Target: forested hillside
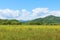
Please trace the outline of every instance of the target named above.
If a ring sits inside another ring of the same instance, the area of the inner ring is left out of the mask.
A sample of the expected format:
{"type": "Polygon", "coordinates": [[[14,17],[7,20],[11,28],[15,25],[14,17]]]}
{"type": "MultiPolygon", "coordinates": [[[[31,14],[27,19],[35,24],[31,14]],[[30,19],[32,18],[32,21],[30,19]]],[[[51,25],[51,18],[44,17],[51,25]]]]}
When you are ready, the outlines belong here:
{"type": "Polygon", "coordinates": [[[51,16],[48,16],[44,18],[39,18],[37,19],[24,22],[23,22],[19,20],[9,20],[5,19],[7,20],[0,19],[0,25],[60,25],[60,17],[58,17],[50,15],[51,16]]]}
{"type": "Polygon", "coordinates": [[[29,22],[27,22],[27,24],[34,25],[60,25],[60,17],[58,17],[50,15],[51,16],[48,16],[44,18],[40,18],[33,20],[29,22]]]}
{"type": "Polygon", "coordinates": [[[0,19],[0,25],[20,25],[22,23],[17,20],[9,20],[5,19],[7,20],[0,19]]]}

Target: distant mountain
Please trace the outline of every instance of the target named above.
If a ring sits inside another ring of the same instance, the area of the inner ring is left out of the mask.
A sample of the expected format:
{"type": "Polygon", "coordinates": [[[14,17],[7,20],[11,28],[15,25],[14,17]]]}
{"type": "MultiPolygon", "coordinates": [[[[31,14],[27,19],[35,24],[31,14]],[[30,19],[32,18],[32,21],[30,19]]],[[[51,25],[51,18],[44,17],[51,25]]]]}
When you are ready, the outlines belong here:
{"type": "Polygon", "coordinates": [[[19,20],[17,21],[23,22],[27,22],[29,20],[19,20]]]}
{"type": "Polygon", "coordinates": [[[33,20],[28,21],[22,20],[18,21],[20,20],[12,20],[4,19],[6,20],[0,19],[0,25],[60,25],[60,17],[58,17],[50,15],[51,16],[43,17],[45,18],[40,18],[33,20]]]}
{"type": "Polygon", "coordinates": [[[40,18],[27,22],[26,23],[26,24],[35,25],[55,25],[59,24],[60,26],[60,17],[56,17],[56,16],[51,15],[49,16],[48,16],[44,18],[40,18]]]}

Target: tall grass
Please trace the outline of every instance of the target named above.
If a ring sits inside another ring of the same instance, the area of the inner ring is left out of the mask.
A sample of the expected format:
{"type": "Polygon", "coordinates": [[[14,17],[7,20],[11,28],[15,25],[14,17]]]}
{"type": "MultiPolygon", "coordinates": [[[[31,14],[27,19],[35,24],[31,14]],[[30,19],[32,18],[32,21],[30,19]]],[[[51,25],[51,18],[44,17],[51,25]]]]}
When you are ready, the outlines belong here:
{"type": "Polygon", "coordinates": [[[0,40],[60,40],[60,25],[56,26],[51,26],[47,25],[49,26],[43,25],[39,26],[41,25],[0,25],[0,40]]]}

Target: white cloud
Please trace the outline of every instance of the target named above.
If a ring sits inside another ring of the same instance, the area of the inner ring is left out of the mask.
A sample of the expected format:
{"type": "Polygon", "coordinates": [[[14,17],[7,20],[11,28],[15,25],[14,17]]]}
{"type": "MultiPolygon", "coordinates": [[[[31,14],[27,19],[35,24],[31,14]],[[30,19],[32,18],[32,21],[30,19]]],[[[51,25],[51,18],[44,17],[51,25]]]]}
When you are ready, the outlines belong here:
{"type": "Polygon", "coordinates": [[[44,13],[48,12],[48,8],[36,8],[32,10],[34,13],[38,13],[43,12],[44,13]]]}
{"type": "Polygon", "coordinates": [[[33,11],[31,12],[25,9],[23,9],[20,11],[21,10],[17,10],[5,9],[0,9],[0,19],[11,19],[24,20],[32,20],[37,18],[41,18],[45,17],[49,15],[60,16],[60,10],[58,11],[55,10],[51,11],[47,8],[36,8],[31,10],[33,11]]]}
{"type": "Polygon", "coordinates": [[[56,16],[60,16],[60,11],[50,11],[49,14],[52,15],[56,16]]]}
{"type": "Polygon", "coordinates": [[[20,15],[18,14],[19,12],[19,10],[15,10],[7,9],[0,9],[0,18],[3,19],[15,18],[16,17],[20,15]]]}
{"type": "Polygon", "coordinates": [[[32,18],[31,19],[31,14],[28,10],[24,9],[22,9],[20,15],[17,19],[18,20],[31,20],[32,18]]]}
{"type": "Polygon", "coordinates": [[[49,12],[48,8],[36,8],[32,10],[32,16],[34,16],[36,18],[44,17],[48,15],[47,13],[49,12]]]}

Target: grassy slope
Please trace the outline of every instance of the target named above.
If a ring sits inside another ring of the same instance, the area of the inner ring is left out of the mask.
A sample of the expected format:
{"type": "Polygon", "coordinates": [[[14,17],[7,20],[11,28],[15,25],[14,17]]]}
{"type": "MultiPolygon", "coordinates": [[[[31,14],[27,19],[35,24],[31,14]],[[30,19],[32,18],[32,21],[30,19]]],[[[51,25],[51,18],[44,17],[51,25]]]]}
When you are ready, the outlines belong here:
{"type": "Polygon", "coordinates": [[[42,26],[34,25],[17,25],[19,26],[15,25],[9,25],[11,26],[7,25],[0,25],[0,40],[60,40],[60,25],[56,26],[52,26],[40,25],[42,26]]]}

